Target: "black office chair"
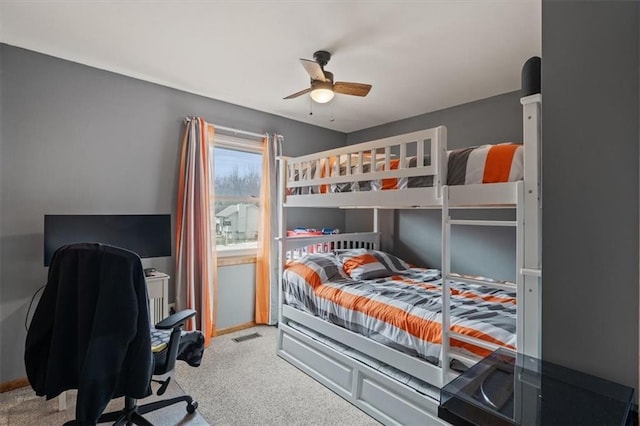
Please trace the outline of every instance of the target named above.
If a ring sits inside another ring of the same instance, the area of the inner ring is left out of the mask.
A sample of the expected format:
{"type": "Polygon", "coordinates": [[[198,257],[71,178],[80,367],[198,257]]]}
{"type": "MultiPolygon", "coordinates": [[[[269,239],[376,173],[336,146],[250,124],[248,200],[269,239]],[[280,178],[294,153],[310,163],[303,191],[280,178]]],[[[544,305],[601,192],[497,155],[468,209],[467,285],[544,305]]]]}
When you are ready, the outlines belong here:
{"type": "Polygon", "coordinates": [[[194,413],[198,404],[188,394],[139,406],[136,400],[150,396],[152,380],[161,384],[157,395],[163,395],[171,379],[176,359],[182,359],[194,366],[199,365],[204,345],[204,338],[200,332],[183,333],[182,326],[197,313],[192,310],[181,311],[168,317],[152,328],[149,319],[147,288],[140,259],[135,253],[120,248],[94,243],[80,243],[61,247],[54,255],[49,270],[48,281],[33,317],[25,346],[25,364],[30,384],[38,395],[52,398],[69,389],[78,389],[75,420],[66,424],[91,424],[114,421],[118,425],[131,424],[152,425],[141,415],[183,401],[187,403],[187,413],[194,413]],[[125,408],[120,411],[102,414],[109,400],[125,395],[125,408]]]}
{"type": "MultiPolygon", "coordinates": [[[[152,343],[151,347],[154,358],[154,368],[152,381],[161,385],[156,393],[159,397],[164,394],[172,378],[176,360],[180,354],[184,354],[190,346],[203,347],[204,341],[202,333],[187,333],[183,335],[182,328],[187,320],[196,315],[196,310],[183,310],[164,319],[151,330],[151,337],[152,343]]],[[[135,398],[125,396],[125,407],[121,410],[102,414],[98,419],[97,423],[114,422],[115,425],[125,425],[134,424],[144,426],[154,426],[141,415],[184,401],[187,403],[186,407],[187,413],[194,414],[199,404],[189,395],[181,395],[172,398],[153,402],[138,406],[135,398]]],[[[69,422],[65,425],[72,425],[76,422],[69,422]]]]}

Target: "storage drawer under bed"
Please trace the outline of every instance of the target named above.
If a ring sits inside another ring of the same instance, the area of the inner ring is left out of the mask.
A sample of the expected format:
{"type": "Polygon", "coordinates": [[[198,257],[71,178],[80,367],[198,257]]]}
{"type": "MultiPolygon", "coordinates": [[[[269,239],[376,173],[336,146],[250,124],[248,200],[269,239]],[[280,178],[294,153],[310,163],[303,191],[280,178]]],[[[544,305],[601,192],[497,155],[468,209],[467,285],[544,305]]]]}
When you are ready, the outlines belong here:
{"type": "Polygon", "coordinates": [[[437,401],[352,358],[285,325],[280,325],[280,356],[368,414],[385,424],[444,424],[437,416],[437,401]]]}

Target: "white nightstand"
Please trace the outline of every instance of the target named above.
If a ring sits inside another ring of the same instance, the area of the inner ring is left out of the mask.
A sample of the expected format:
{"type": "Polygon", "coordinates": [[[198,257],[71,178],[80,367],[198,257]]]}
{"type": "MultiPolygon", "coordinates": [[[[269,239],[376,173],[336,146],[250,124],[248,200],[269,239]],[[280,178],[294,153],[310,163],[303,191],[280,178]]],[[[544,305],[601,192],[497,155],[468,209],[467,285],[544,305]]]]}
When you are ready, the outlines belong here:
{"type": "Polygon", "coordinates": [[[149,299],[149,306],[150,318],[152,325],[157,323],[169,315],[168,288],[168,284],[170,277],[166,274],[159,272],[155,272],[146,277],[147,287],[149,299]]]}

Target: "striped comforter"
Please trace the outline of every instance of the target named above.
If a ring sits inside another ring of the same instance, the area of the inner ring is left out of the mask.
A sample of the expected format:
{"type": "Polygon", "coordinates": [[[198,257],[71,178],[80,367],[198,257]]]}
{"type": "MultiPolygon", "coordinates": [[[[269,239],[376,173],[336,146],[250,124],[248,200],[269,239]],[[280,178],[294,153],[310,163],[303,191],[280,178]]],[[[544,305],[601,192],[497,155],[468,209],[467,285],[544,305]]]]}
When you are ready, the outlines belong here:
{"type": "MultiPolygon", "coordinates": [[[[318,259],[292,263],[285,271],[282,282],[285,303],[408,354],[423,358],[438,366],[441,358],[441,283],[439,270],[412,268],[385,278],[359,281],[352,280],[337,266],[318,259]]],[[[452,330],[460,333],[516,349],[516,299],[513,293],[472,284],[454,283],[451,289],[451,303],[450,314],[452,330]]],[[[480,356],[487,356],[489,351],[463,342],[451,339],[452,346],[480,356]]]]}
{"type": "Polygon", "coordinates": [[[523,180],[523,148],[521,144],[506,143],[494,145],[487,145],[450,151],[448,157],[447,185],[463,185],[489,183],[510,182],[523,180]]]}
{"type": "MultiPolygon", "coordinates": [[[[461,185],[518,181],[523,179],[523,148],[522,144],[504,143],[493,145],[487,145],[448,151],[448,171],[446,181],[447,185],[461,185]]],[[[406,178],[351,182],[326,185],[292,188],[288,191],[290,195],[382,190],[399,189],[433,186],[433,176],[416,176],[406,178]]],[[[314,163],[310,170],[302,170],[303,180],[316,175],[314,163]]],[[[409,168],[416,167],[416,157],[407,157],[405,167],[409,168]]],[[[400,159],[391,159],[390,164],[390,169],[395,170],[400,166],[400,159]]],[[[377,160],[376,171],[384,171],[384,161],[377,160]]],[[[368,162],[363,165],[363,172],[366,176],[372,165],[368,162]]],[[[319,177],[328,177],[334,174],[327,175],[323,162],[319,177]]],[[[340,175],[346,175],[346,164],[340,163],[340,175]]],[[[333,174],[336,157],[330,157],[330,168],[333,174]]],[[[430,165],[430,156],[425,156],[422,163],[430,165]]],[[[356,173],[356,167],[352,166],[351,175],[356,173]]],[[[296,178],[300,172],[296,170],[296,178]]]]}

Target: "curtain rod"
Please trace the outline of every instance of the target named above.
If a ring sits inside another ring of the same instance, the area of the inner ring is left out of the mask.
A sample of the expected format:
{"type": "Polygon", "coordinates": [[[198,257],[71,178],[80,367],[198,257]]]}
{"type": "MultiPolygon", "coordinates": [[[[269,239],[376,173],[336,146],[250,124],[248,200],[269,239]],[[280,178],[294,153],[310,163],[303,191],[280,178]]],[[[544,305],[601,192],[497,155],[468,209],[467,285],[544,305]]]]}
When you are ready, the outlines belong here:
{"type": "MultiPolygon", "coordinates": [[[[235,135],[240,134],[257,138],[261,139],[267,137],[269,134],[260,134],[246,131],[229,127],[216,125],[211,123],[206,123],[215,128],[216,129],[232,133],[235,135]]],[[[193,117],[186,116],[184,121],[186,123],[190,121],[193,117]]]]}
{"type": "Polygon", "coordinates": [[[268,135],[264,134],[259,134],[251,132],[241,130],[228,127],[215,125],[216,124],[211,124],[214,128],[216,130],[220,130],[232,133],[234,134],[234,136],[239,134],[253,137],[257,138],[262,139],[268,135]]]}

